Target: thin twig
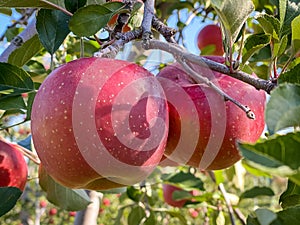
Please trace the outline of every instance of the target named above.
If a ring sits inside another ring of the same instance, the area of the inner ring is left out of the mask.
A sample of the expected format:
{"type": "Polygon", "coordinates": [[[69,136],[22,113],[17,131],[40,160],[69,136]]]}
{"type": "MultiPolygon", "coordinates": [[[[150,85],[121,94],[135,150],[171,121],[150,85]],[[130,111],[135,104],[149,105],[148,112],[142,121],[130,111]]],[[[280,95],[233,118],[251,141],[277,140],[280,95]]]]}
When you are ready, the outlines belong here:
{"type": "Polygon", "coordinates": [[[170,53],[176,58],[181,58],[194,64],[202,66],[204,65],[214,71],[222,73],[230,76],[249,84],[253,86],[257,89],[267,91],[265,92],[269,93],[277,86],[270,80],[266,80],[255,77],[248,74],[242,71],[238,71],[230,72],[230,69],[225,65],[214,61],[207,58],[190,53],[182,48],[178,47],[178,45],[164,42],[157,40],[151,40],[149,44],[148,49],[159,49],[170,53]]]}
{"type": "Polygon", "coordinates": [[[36,21],[36,20],[35,16],[32,20],[24,30],[13,39],[8,47],[4,50],[0,56],[0,62],[7,62],[10,54],[18,48],[19,48],[27,41],[33,37],[37,33],[35,25],[36,21]]]}
{"type": "Polygon", "coordinates": [[[240,108],[246,113],[247,117],[251,119],[255,119],[255,115],[251,110],[250,108],[242,104],[238,101],[234,99],[227,94],[217,86],[213,83],[206,77],[204,77],[193,70],[185,61],[179,59],[177,60],[194,80],[198,83],[204,83],[210,87],[219,94],[225,98],[225,100],[229,100],[240,108]]]}
{"type": "MultiPolygon", "coordinates": [[[[12,25],[7,26],[7,29],[14,28],[12,27],[16,27],[16,25],[21,24],[27,24],[28,20],[32,14],[33,14],[36,9],[34,8],[28,8],[30,9],[25,9],[24,12],[20,18],[11,24],[12,25]]],[[[5,36],[5,33],[0,37],[0,41],[4,41],[3,40],[5,36]]]]}
{"type": "Polygon", "coordinates": [[[238,218],[242,224],[242,225],[246,225],[246,218],[243,214],[238,208],[234,208],[234,212],[235,214],[238,218]]]}
{"type": "Polygon", "coordinates": [[[141,28],[142,26],[142,33],[143,31],[142,37],[144,48],[148,48],[147,47],[149,44],[150,39],[152,39],[152,34],[151,30],[152,26],[152,20],[154,16],[154,12],[155,2],[154,0],[145,0],[144,3],[144,13],[141,28]]]}
{"type": "Polygon", "coordinates": [[[33,152],[17,144],[12,143],[13,146],[25,156],[27,157],[34,162],[34,163],[38,165],[40,164],[40,160],[37,155],[33,152]]]}
{"type": "Polygon", "coordinates": [[[155,16],[154,16],[152,20],[152,24],[153,28],[159,32],[166,40],[167,41],[171,43],[176,43],[174,36],[177,31],[174,29],[169,27],[162,22],[155,16]]]}
{"type": "MultiPolygon", "coordinates": [[[[224,198],[225,202],[226,205],[228,210],[231,222],[232,225],[233,225],[237,224],[235,222],[234,215],[234,211],[229,198],[223,183],[219,183],[218,186],[218,188],[222,194],[224,198]]],[[[216,182],[215,176],[213,172],[213,171],[208,171],[208,173],[210,177],[213,181],[215,184],[216,182]]]]}

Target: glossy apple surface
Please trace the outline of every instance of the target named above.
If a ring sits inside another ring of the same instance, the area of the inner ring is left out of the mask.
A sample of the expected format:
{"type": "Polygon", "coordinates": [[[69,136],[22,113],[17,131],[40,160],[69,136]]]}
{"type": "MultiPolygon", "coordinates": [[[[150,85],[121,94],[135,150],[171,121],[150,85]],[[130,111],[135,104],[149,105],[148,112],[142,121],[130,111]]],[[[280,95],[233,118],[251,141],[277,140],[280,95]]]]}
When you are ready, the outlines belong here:
{"type": "Polygon", "coordinates": [[[211,55],[222,56],[224,53],[222,38],[221,28],[217,25],[213,24],[210,24],[201,29],[197,36],[197,44],[199,49],[202,50],[203,50],[209,46],[211,46],[213,47],[213,51],[208,54],[208,52],[206,52],[206,55],[211,55]]]}
{"type": "Polygon", "coordinates": [[[167,138],[168,128],[168,117],[167,102],[161,85],[152,74],[136,64],[120,60],[91,57],[79,59],[66,64],[53,71],[41,85],[33,103],[31,119],[33,142],[44,168],[51,177],[61,184],[71,188],[81,188],[98,190],[130,185],[139,182],[147,177],[157,165],[162,157],[167,138]]]}
{"type": "Polygon", "coordinates": [[[15,144],[9,143],[5,141],[0,139],[0,187],[16,187],[23,191],[26,184],[28,171],[26,162],[23,155],[17,148],[15,144]]]}
{"type": "MultiPolygon", "coordinates": [[[[236,143],[237,141],[253,143],[257,141],[263,132],[265,124],[264,115],[266,97],[264,91],[258,91],[253,87],[229,76],[211,71],[207,68],[196,66],[193,67],[198,73],[209,78],[226,93],[243,104],[251,108],[256,117],[254,120],[249,119],[243,111],[231,102],[225,101],[219,94],[209,87],[204,84],[198,84],[183,70],[179,64],[175,63],[162,69],[157,76],[165,91],[169,104],[169,121],[170,119],[168,141],[165,154],[168,158],[181,164],[185,164],[202,169],[213,170],[223,169],[232,165],[241,158],[236,143]]],[[[224,61],[223,57],[208,57],[219,62],[224,61]]]]}

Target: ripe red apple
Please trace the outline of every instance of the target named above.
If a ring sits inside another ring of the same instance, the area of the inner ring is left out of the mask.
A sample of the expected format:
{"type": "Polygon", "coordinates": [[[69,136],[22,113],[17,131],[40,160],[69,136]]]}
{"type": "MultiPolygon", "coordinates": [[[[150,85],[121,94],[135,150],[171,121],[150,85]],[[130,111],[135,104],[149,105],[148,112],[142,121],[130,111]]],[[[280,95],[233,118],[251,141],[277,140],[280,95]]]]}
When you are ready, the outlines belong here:
{"type": "Polygon", "coordinates": [[[51,208],[49,211],[49,215],[52,216],[56,215],[57,213],[57,209],[55,208],[51,208]]]}
{"type": "Polygon", "coordinates": [[[110,206],[111,203],[109,199],[107,198],[103,198],[103,205],[106,206],[110,206]]]}
{"type": "Polygon", "coordinates": [[[214,49],[210,54],[206,53],[206,55],[217,55],[222,56],[224,53],[221,30],[219,26],[214,24],[211,24],[206,26],[201,30],[200,31],[197,36],[197,44],[200,50],[202,50],[207,47],[209,46],[213,46],[215,48],[214,49]]]}
{"type": "MultiPolygon", "coordinates": [[[[200,74],[207,77],[227,94],[250,108],[255,113],[256,117],[254,120],[249,119],[244,112],[230,101],[224,101],[223,97],[211,88],[204,84],[197,84],[181,67],[178,63],[165,67],[157,76],[165,91],[169,104],[169,134],[165,154],[168,158],[181,164],[185,164],[202,169],[214,170],[227,168],[235,163],[241,158],[236,143],[237,141],[255,143],[262,133],[265,125],[264,114],[266,97],[264,91],[258,91],[252,86],[226,75],[211,71],[210,69],[194,65],[194,69],[200,74]]],[[[222,57],[210,57],[210,59],[220,62],[222,61],[222,57]]]]}
{"type": "Polygon", "coordinates": [[[76,211],[70,211],[69,214],[70,217],[75,217],[76,215],[76,211]]]}
{"type": "Polygon", "coordinates": [[[193,208],[190,208],[189,211],[190,216],[193,218],[197,218],[199,214],[199,212],[193,208]]]}
{"type": "Polygon", "coordinates": [[[40,208],[46,208],[47,206],[47,201],[43,200],[41,200],[40,203],[40,208]]]}
{"type": "Polygon", "coordinates": [[[176,167],[180,165],[180,164],[176,162],[169,159],[169,158],[164,155],[163,156],[161,159],[160,164],[159,162],[158,166],[163,167],[176,167]]]}
{"type": "Polygon", "coordinates": [[[174,200],[173,197],[173,193],[176,191],[182,191],[183,189],[179,187],[169,184],[163,184],[163,194],[164,200],[168,205],[181,208],[181,206],[182,208],[187,201],[188,200],[182,199],[184,200],[174,200]]]}
{"type": "Polygon", "coordinates": [[[27,165],[23,155],[17,148],[17,145],[8,142],[0,139],[0,187],[16,187],[23,191],[27,180],[27,176],[28,172],[27,165]]]}
{"type": "Polygon", "coordinates": [[[136,64],[120,60],[93,57],[79,59],[66,64],[53,71],[42,84],[36,96],[32,107],[31,128],[34,145],[44,168],[49,175],[58,182],[67,187],[99,190],[130,185],[137,183],[146,178],[158,164],[163,154],[168,132],[168,117],[167,102],[161,85],[152,74],[136,64]]]}

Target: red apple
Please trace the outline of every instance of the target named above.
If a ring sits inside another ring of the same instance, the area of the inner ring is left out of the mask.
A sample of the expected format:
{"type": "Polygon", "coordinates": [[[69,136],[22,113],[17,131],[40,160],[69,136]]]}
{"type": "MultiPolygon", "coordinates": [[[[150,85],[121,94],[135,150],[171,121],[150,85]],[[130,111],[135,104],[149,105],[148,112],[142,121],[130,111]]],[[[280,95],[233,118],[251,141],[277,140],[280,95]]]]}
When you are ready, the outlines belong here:
{"type": "MultiPolygon", "coordinates": [[[[230,101],[224,101],[223,97],[211,88],[203,84],[196,84],[186,72],[181,67],[177,62],[175,64],[165,67],[157,76],[165,91],[169,104],[169,134],[165,154],[170,159],[181,164],[186,164],[200,169],[215,170],[227,168],[235,163],[241,158],[236,143],[237,141],[253,143],[257,141],[262,133],[265,125],[264,114],[266,97],[264,91],[258,91],[252,86],[226,75],[215,72],[213,72],[208,68],[193,65],[195,70],[200,74],[207,77],[227,94],[250,108],[256,114],[256,119],[252,120],[247,117],[244,111],[243,111],[230,101]]],[[[222,61],[222,57],[209,57],[217,61],[222,61]]]]}
{"type": "Polygon", "coordinates": [[[43,200],[41,200],[40,203],[40,208],[46,208],[47,204],[47,201],[43,200]]]}
{"type": "Polygon", "coordinates": [[[107,198],[103,198],[103,205],[105,206],[109,206],[110,204],[110,200],[107,198]]]}
{"type": "Polygon", "coordinates": [[[173,197],[173,193],[176,191],[182,191],[183,189],[179,187],[169,184],[163,184],[163,194],[164,200],[168,205],[181,208],[181,206],[182,208],[187,201],[188,200],[182,199],[184,200],[174,200],[173,197]]]}
{"type": "Polygon", "coordinates": [[[22,153],[17,149],[17,145],[8,142],[0,139],[0,187],[16,187],[23,191],[24,190],[27,179],[27,177],[28,171],[26,162],[22,153]]]}
{"type": "Polygon", "coordinates": [[[70,217],[75,217],[76,215],[76,211],[70,211],[69,214],[70,217]]]}
{"type": "Polygon", "coordinates": [[[199,212],[193,208],[190,208],[189,211],[190,216],[193,218],[197,218],[199,214],[199,212]]]}
{"type": "Polygon", "coordinates": [[[222,56],[224,53],[221,30],[219,26],[214,24],[211,24],[206,26],[201,30],[200,31],[197,36],[197,44],[200,50],[202,50],[207,47],[209,46],[213,46],[214,48],[214,50],[208,55],[217,55],[222,56]]]}
{"type": "Polygon", "coordinates": [[[49,215],[52,216],[56,215],[57,213],[57,209],[55,208],[51,208],[49,211],[49,215]]]}
{"type": "Polygon", "coordinates": [[[180,165],[180,164],[176,162],[169,159],[169,158],[164,155],[163,156],[161,159],[160,164],[159,162],[158,166],[163,167],[176,167],[180,165]]]}
{"type": "Polygon", "coordinates": [[[107,189],[135,184],[146,178],[158,164],[163,154],[168,132],[168,117],[167,102],[161,85],[152,74],[136,64],[120,60],[93,57],[79,59],[66,64],[53,71],[42,84],[36,96],[32,107],[31,128],[34,145],[44,168],[51,177],[61,184],[68,187],[100,190],[107,189]]]}

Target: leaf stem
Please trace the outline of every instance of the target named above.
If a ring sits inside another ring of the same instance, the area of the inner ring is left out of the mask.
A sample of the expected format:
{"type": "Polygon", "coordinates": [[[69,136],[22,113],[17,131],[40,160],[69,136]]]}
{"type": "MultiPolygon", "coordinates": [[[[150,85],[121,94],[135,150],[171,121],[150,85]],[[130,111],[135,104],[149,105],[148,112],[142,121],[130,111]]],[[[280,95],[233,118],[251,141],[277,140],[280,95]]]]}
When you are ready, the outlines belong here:
{"type": "Polygon", "coordinates": [[[40,1],[45,3],[49,5],[49,6],[53,6],[52,7],[61,11],[70,16],[73,16],[73,14],[67,10],[65,8],[61,7],[60,6],[46,0],[40,0],[40,1]]]}

